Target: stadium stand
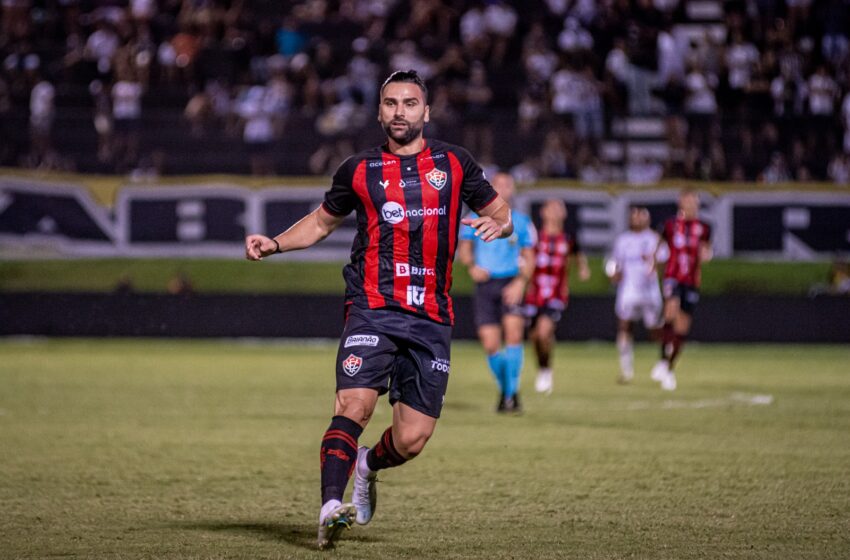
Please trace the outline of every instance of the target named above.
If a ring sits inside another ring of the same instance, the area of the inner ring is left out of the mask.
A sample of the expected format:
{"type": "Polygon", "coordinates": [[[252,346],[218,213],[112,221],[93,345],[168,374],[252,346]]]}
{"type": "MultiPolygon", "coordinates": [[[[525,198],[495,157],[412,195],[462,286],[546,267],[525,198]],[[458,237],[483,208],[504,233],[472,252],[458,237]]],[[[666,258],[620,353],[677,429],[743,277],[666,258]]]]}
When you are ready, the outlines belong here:
{"type": "Polygon", "coordinates": [[[652,183],[663,177],[768,182],[823,180],[850,184],[850,2],[846,0],[605,0],[529,0],[521,2],[458,0],[9,0],[3,2],[0,23],[0,165],[112,173],[167,174],[218,172],[265,174],[325,174],[354,151],[382,140],[373,118],[378,83],[393,68],[414,68],[428,79],[434,116],[429,134],[466,145],[484,164],[500,162],[528,181],[540,177],[567,177],[589,182],[652,183]]]}

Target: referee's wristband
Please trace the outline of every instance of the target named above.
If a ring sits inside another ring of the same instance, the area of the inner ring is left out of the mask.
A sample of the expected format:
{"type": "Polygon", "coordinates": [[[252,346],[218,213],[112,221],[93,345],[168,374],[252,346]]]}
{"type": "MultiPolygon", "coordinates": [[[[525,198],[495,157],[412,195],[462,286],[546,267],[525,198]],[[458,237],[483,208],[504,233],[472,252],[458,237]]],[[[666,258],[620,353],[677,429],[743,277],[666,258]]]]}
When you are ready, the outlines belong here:
{"type": "Polygon", "coordinates": [[[275,254],[280,253],[282,252],[280,248],[279,242],[274,238],[271,238],[271,239],[275,244],[276,247],[274,252],[275,254]]]}

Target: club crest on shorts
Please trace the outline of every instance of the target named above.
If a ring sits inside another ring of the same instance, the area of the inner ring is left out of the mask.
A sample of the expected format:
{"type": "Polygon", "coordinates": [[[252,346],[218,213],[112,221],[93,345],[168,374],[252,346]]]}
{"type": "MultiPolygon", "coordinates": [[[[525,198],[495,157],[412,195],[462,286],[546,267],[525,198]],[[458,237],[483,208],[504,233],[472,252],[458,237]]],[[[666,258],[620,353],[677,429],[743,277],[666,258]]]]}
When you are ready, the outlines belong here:
{"type": "Polygon", "coordinates": [[[361,368],[364,359],[353,354],[350,354],[342,363],[342,367],[345,373],[349,376],[354,376],[361,368]]]}
{"type": "Polygon", "coordinates": [[[428,182],[431,186],[440,191],[445,185],[447,180],[447,173],[436,168],[434,168],[425,175],[428,182]]]}

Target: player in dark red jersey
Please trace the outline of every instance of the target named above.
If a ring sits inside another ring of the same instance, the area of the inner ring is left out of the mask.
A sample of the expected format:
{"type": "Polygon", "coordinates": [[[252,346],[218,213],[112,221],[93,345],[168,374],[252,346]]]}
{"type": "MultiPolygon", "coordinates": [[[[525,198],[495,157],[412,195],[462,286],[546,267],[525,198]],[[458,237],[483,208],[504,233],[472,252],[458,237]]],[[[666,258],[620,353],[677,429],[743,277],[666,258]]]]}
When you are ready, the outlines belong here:
{"type": "Polygon", "coordinates": [[[525,301],[526,314],[531,324],[530,339],[534,343],[538,364],[538,371],[535,383],[535,390],[540,393],[551,393],[553,386],[553,375],[551,363],[552,350],[555,342],[555,328],[568,304],[570,260],[571,256],[577,260],[579,279],[586,282],[591,276],[586,257],[581,250],[576,238],[565,231],[564,226],[568,211],[563,201],[559,199],[552,199],[545,202],[540,211],[541,225],[535,250],[535,268],[527,290],[525,301]]]}
{"type": "Polygon", "coordinates": [[[675,390],[677,383],[673,368],[691,328],[693,314],[699,299],[699,289],[701,281],[701,263],[711,259],[712,253],[710,240],[711,229],[708,224],[698,219],[699,205],[699,196],[694,190],[686,189],[680,193],[678,215],[665,222],[659,243],[666,243],[669,249],[669,256],[663,275],[662,289],[664,300],[664,325],[662,333],[661,359],[652,370],[652,378],[661,383],[662,390],[675,390]]]}
{"type": "Polygon", "coordinates": [[[320,452],[322,504],[319,519],[318,546],[327,549],[350,523],[368,524],[375,509],[375,474],[379,470],[397,466],[419,455],[433,432],[442,407],[450,366],[450,335],[454,317],[451,297],[452,265],[461,222],[474,228],[478,237],[487,241],[512,235],[510,209],[487,182],[481,169],[465,149],[423,137],[423,129],[429,118],[426,86],[414,71],[394,72],[381,87],[378,119],[387,134],[387,144],[353,156],[340,166],[322,205],[285,232],[274,237],[251,235],[246,238],[246,258],[255,261],[276,253],[308,248],[326,237],[354,210],[358,225],[350,260],[343,272],[346,283],[346,321],[337,356],[335,414],[323,438],[320,452]],[[388,392],[394,419],[373,449],[357,446],[358,438],[369,421],[379,396],[388,392]],[[344,492],[351,474],[355,474],[352,503],[343,503],[344,492]],[[463,202],[479,214],[475,219],[460,219],[463,202]]]}

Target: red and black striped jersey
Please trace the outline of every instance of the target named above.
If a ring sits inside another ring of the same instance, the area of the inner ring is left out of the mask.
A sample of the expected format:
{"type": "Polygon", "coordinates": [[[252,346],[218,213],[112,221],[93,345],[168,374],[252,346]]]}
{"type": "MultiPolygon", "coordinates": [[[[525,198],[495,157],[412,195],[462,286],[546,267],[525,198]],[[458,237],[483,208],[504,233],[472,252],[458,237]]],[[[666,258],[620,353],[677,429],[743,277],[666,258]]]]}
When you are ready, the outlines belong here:
{"type": "Polygon", "coordinates": [[[525,304],[543,308],[548,303],[554,301],[565,304],[568,298],[569,256],[581,251],[576,238],[565,232],[553,235],[541,229],[535,249],[535,268],[526,293],[525,304]]]}
{"type": "Polygon", "coordinates": [[[452,300],[449,293],[452,281],[452,265],[457,244],[463,202],[476,212],[496,199],[497,195],[479,166],[465,149],[428,138],[424,150],[411,156],[398,156],[388,151],[385,146],[367,150],[350,158],[340,166],[324,199],[323,208],[332,215],[343,216],[356,211],[357,233],[353,242],[350,262],[342,271],[346,284],[346,301],[365,308],[394,308],[445,324],[454,324],[452,300]]]}
{"type": "Polygon", "coordinates": [[[699,287],[701,279],[700,263],[701,265],[700,245],[704,242],[710,242],[711,228],[707,223],[697,219],[687,220],[680,217],[676,217],[666,220],[661,236],[669,246],[669,256],[663,278],[671,278],[682,284],[694,287],[699,287]]]}

